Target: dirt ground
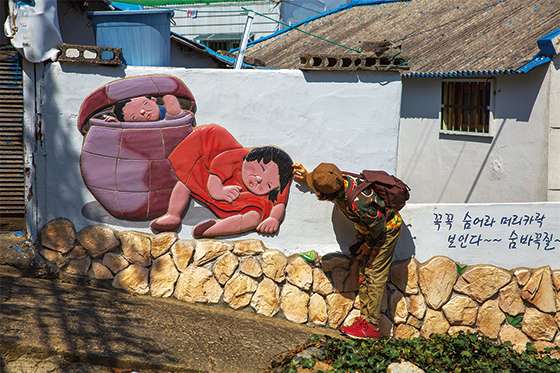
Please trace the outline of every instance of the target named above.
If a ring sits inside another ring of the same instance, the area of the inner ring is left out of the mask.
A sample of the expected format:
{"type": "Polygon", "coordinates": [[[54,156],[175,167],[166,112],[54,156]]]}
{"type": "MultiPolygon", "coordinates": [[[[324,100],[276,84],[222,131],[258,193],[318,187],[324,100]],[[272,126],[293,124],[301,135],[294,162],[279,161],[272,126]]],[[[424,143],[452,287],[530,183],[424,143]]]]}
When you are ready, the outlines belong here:
{"type": "Polygon", "coordinates": [[[7,232],[24,231],[26,226],[25,222],[25,218],[21,217],[14,217],[0,216],[0,233],[7,232]]]}
{"type": "Polygon", "coordinates": [[[304,343],[314,334],[340,335],[336,330],[297,324],[281,318],[271,318],[249,312],[201,304],[191,304],[172,298],[156,298],[146,295],[136,295],[112,289],[97,288],[55,281],[0,274],[0,362],[4,367],[0,373],[36,373],[45,372],[68,373],[129,373],[200,372],[223,373],[261,373],[273,358],[304,343]]]}

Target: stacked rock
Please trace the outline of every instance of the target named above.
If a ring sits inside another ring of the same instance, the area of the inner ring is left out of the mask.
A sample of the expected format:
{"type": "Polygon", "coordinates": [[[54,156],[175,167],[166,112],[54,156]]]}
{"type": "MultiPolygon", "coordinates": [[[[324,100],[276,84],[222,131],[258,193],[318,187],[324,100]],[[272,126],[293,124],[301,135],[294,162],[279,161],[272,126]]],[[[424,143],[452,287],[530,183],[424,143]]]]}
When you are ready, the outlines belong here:
{"type": "MultiPolygon", "coordinates": [[[[359,314],[358,279],[358,262],[342,254],[330,254],[309,262],[297,254],[288,257],[278,250],[266,248],[261,240],[183,240],[174,232],[151,234],[130,231],[118,232],[105,225],[89,226],[76,233],[72,223],[64,218],[48,222],[41,232],[40,256],[58,270],[62,278],[87,278],[93,284],[103,282],[132,293],[163,297],[173,297],[181,301],[212,304],[223,303],[236,310],[247,309],[268,317],[283,317],[293,322],[335,328],[352,323],[359,314]]],[[[398,338],[429,337],[431,333],[453,334],[460,330],[482,333],[498,342],[511,341],[517,349],[524,349],[527,342],[534,342],[538,349],[560,345],[558,329],[560,322],[560,270],[552,271],[548,266],[536,269],[522,268],[507,270],[491,265],[464,266],[446,257],[437,256],[422,264],[413,258],[393,263],[382,306],[380,325],[383,334],[398,338]]]]}

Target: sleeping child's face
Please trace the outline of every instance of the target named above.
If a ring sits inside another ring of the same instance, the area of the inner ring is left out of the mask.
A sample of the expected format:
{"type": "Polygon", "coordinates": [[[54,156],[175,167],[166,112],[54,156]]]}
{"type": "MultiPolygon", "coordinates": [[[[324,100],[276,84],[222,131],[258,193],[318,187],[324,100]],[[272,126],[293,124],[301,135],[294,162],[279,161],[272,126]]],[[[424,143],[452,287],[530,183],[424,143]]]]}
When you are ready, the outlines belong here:
{"type": "Polygon", "coordinates": [[[242,180],[244,184],[250,192],[256,195],[266,195],[271,191],[280,187],[279,174],[278,166],[275,162],[271,161],[265,164],[262,160],[260,161],[244,161],[242,167],[242,180]]]}
{"type": "Polygon", "coordinates": [[[160,111],[159,107],[155,98],[141,97],[135,97],[122,108],[124,119],[127,122],[139,122],[158,121],[160,117],[160,111]]]}

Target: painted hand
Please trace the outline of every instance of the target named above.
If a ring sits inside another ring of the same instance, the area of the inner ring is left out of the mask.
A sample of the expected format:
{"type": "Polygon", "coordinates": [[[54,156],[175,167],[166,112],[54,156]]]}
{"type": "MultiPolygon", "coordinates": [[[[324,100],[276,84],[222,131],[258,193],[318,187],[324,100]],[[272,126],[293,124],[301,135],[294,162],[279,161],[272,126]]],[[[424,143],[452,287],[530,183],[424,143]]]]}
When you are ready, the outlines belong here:
{"type": "Polygon", "coordinates": [[[270,234],[275,233],[278,229],[280,224],[278,220],[272,217],[269,217],[257,226],[256,230],[261,233],[270,234]]]}
{"type": "Polygon", "coordinates": [[[181,114],[182,110],[182,109],[178,100],[175,95],[164,95],[163,98],[164,104],[166,108],[167,113],[171,114],[172,115],[176,115],[181,114]]]}
{"type": "Polygon", "coordinates": [[[220,201],[225,201],[231,203],[239,197],[243,187],[236,185],[224,186],[221,180],[218,176],[211,174],[208,179],[207,188],[209,195],[214,199],[220,201]]]}
{"type": "Polygon", "coordinates": [[[223,188],[223,192],[218,196],[212,196],[216,199],[226,201],[226,202],[231,203],[238,198],[239,198],[242,187],[240,186],[224,186],[223,188]]]}
{"type": "Polygon", "coordinates": [[[292,167],[293,167],[293,173],[294,179],[300,183],[307,184],[306,179],[308,172],[304,166],[302,164],[298,163],[294,163],[292,167]]]}

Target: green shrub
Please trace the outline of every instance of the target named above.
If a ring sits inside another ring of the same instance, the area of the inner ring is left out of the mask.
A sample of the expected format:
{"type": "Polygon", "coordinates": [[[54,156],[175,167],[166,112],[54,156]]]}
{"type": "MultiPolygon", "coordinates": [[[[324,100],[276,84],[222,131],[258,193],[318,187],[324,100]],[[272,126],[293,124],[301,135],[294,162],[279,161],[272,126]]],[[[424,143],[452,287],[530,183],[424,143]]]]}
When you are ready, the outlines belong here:
{"type": "Polygon", "coordinates": [[[386,372],[388,365],[394,362],[409,361],[422,369],[427,373],[437,372],[448,373],[454,372],[461,373],[471,372],[482,373],[526,373],[533,372],[537,373],[560,372],[560,360],[549,357],[552,350],[560,351],[559,347],[545,349],[544,353],[539,353],[532,344],[528,344],[526,349],[523,353],[516,352],[509,341],[499,345],[480,333],[468,333],[460,332],[452,336],[433,334],[428,338],[421,337],[410,339],[383,338],[376,340],[357,340],[339,339],[326,336],[322,339],[315,335],[305,344],[286,354],[280,359],[272,362],[270,372],[292,373],[297,371],[297,366],[308,368],[312,367],[316,360],[329,364],[334,368],[324,373],[359,372],[363,373],[386,372]],[[312,358],[297,358],[297,354],[312,346],[319,348],[320,353],[312,358]]]}

